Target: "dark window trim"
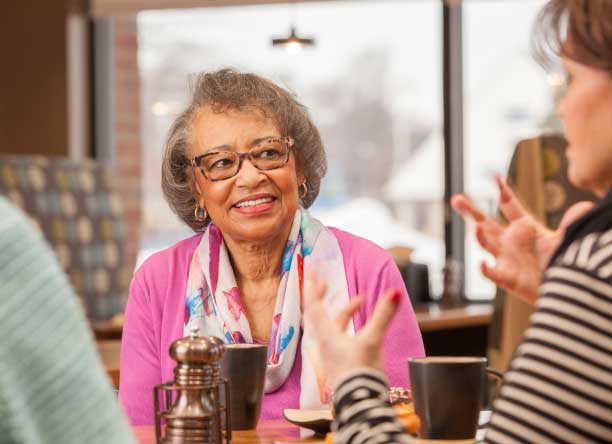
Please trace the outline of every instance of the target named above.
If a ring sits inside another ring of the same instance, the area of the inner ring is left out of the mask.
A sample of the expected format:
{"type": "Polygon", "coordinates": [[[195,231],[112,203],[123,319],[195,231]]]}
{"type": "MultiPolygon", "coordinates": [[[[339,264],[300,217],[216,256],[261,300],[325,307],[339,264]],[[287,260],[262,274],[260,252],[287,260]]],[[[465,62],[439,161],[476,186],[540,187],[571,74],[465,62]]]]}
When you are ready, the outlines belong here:
{"type": "Polygon", "coordinates": [[[94,115],[93,120],[93,154],[97,161],[107,165],[113,165],[113,151],[115,130],[114,125],[114,79],[114,43],[113,39],[114,33],[112,18],[96,18],[91,20],[93,46],[92,57],[93,65],[92,74],[94,115]]]}
{"type": "Polygon", "coordinates": [[[463,53],[462,30],[462,5],[460,0],[442,0],[443,14],[443,74],[444,154],[444,222],[445,256],[446,262],[451,260],[461,265],[461,295],[465,300],[465,228],[461,217],[452,211],[450,201],[452,194],[464,192],[463,112],[463,53]]]}

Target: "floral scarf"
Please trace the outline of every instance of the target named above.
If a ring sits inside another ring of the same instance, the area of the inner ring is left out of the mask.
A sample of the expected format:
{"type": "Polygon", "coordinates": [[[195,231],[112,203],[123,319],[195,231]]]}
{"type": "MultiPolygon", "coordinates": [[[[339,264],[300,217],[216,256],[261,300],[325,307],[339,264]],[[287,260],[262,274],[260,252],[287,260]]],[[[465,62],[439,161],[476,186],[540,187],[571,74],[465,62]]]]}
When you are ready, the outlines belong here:
{"type": "MultiPolygon", "coordinates": [[[[319,408],[329,403],[329,390],[321,373],[316,347],[302,321],[302,297],[304,274],[314,269],[318,276],[327,282],[328,288],[325,300],[331,318],[349,303],[349,297],[342,254],[335,236],[301,207],[296,212],[282,258],[282,266],[270,340],[268,346],[268,364],[266,372],[265,392],[270,393],[280,388],[287,379],[293,367],[302,331],[300,350],[302,361],[300,408],[319,408]]],[[[210,224],[204,233],[190,264],[187,287],[184,331],[186,336],[196,325],[202,335],[219,337],[228,343],[251,343],[256,342],[251,333],[249,323],[244,312],[230,259],[220,231],[214,224],[210,224]]],[[[352,320],[348,328],[349,335],[355,333],[352,320]]]]}

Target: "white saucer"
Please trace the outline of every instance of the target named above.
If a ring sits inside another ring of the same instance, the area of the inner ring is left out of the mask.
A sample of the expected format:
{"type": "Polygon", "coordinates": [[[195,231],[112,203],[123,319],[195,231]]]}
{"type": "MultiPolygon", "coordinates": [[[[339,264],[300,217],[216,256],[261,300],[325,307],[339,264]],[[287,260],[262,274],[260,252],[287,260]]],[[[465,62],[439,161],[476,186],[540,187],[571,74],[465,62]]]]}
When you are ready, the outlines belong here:
{"type": "Polygon", "coordinates": [[[333,418],[330,409],[320,410],[290,409],[284,409],[283,414],[284,418],[291,423],[301,427],[309,429],[314,431],[316,435],[323,436],[330,431],[333,418]]]}

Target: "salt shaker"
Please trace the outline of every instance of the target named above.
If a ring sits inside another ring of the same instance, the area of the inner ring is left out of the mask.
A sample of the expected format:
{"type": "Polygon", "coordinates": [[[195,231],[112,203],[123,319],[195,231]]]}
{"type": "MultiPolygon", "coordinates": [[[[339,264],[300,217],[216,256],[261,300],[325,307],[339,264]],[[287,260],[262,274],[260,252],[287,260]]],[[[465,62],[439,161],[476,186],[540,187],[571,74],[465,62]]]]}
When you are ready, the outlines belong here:
{"type": "Polygon", "coordinates": [[[154,387],[154,401],[157,444],[182,444],[186,443],[201,444],[208,443],[221,444],[224,440],[229,444],[231,440],[228,381],[220,379],[219,363],[225,351],[225,345],[221,339],[214,337],[203,337],[198,335],[198,328],[193,328],[189,336],[179,339],[171,344],[169,352],[177,364],[174,370],[174,380],[154,387]],[[222,386],[226,386],[224,399],[220,396],[222,386]],[[160,399],[165,399],[165,408],[160,408],[160,399]],[[162,421],[167,425],[162,435],[162,421]]]}

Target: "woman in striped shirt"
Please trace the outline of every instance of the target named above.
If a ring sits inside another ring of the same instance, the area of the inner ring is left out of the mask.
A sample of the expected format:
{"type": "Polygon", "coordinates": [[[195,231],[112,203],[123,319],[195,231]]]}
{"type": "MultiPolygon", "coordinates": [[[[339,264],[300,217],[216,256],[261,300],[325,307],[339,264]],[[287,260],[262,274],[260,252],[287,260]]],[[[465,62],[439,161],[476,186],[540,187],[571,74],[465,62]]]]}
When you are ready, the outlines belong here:
{"type": "MultiPolygon", "coordinates": [[[[525,336],[504,379],[485,438],[487,443],[577,443],[612,443],[612,0],[550,0],[539,16],[536,38],[540,49],[560,55],[568,77],[568,90],[557,109],[564,123],[568,142],[569,178],[575,185],[591,190],[602,199],[595,208],[583,203],[569,210],[558,230],[553,232],[538,224],[524,209],[505,183],[498,179],[500,206],[509,223],[503,225],[481,213],[466,196],[454,196],[453,205],[464,217],[475,221],[478,241],[497,259],[494,267],[482,265],[482,273],[498,285],[535,303],[537,307],[525,336]]],[[[410,442],[385,399],[385,377],[380,371],[380,345],[385,329],[395,310],[393,298],[382,298],[370,323],[356,338],[342,337],[337,341],[320,341],[320,351],[331,379],[335,380],[337,427],[336,444],[359,443],[410,442]]],[[[344,321],[331,322],[320,307],[323,284],[313,282],[307,292],[306,319],[316,326],[322,339],[334,329],[341,333],[344,321]]]]}

